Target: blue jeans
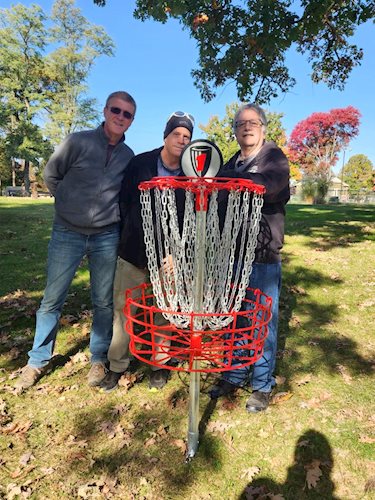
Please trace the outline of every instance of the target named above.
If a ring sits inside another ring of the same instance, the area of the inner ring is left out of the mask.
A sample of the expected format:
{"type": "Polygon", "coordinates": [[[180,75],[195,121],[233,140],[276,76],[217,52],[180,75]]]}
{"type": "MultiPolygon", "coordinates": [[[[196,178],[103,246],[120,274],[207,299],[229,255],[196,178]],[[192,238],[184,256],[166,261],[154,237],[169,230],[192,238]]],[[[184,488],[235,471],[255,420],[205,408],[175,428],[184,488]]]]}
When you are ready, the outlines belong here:
{"type": "Polygon", "coordinates": [[[90,274],[91,296],[93,308],[93,320],[91,330],[90,342],[91,362],[106,362],[108,350],[112,336],[113,304],[113,283],[116,264],[119,239],[119,228],[93,235],[86,235],[72,231],[58,224],[54,224],[48,250],[47,275],[47,284],[41,304],[36,316],[36,329],[33,346],[29,353],[29,365],[36,368],[40,368],[47,365],[52,356],[55,343],[60,316],[68,291],[77,269],[83,257],[87,254],[90,274]]]}
{"type": "MultiPolygon", "coordinates": [[[[279,305],[279,298],[281,286],[281,262],[270,264],[254,263],[249,283],[249,287],[254,288],[258,288],[264,293],[272,298],[272,317],[268,325],[268,335],[265,341],[263,356],[254,365],[229,371],[223,373],[223,378],[233,384],[243,386],[250,380],[250,384],[253,390],[264,392],[270,392],[275,383],[273,375],[276,363],[278,321],[279,305]]],[[[252,299],[251,293],[247,292],[248,298],[252,299]]],[[[246,306],[250,307],[250,304],[246,304],[246,306]]]]}

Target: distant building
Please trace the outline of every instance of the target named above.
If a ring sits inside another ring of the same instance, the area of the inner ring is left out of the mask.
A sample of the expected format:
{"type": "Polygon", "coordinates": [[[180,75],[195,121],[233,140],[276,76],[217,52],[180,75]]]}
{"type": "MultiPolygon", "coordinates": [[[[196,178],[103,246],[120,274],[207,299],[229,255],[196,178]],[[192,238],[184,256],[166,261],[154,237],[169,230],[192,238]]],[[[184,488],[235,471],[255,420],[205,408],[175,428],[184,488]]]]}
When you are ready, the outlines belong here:
{"type": "Polygon", "coordinates": [[[340,178],[336,177],[332,177],[330,181],[328,190],[327,195],[327,200],[345,202],[349,201],[349,185],[341,180],[340,178]]]}

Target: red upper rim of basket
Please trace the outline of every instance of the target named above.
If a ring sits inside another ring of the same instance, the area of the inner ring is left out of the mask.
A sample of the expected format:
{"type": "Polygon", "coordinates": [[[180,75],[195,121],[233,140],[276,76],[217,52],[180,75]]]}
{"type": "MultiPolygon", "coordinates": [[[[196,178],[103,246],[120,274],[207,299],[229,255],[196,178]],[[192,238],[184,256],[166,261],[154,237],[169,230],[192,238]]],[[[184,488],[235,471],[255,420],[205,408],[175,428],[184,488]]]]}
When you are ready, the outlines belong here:
{"type": "Polygon", "coordinates": [[[209,193],[215,190],[230,190],[251,191],[257,194],[264,194],[266,190],[264,186],[255,183],[248,179],[226,178],[191,177],[155,177],[148,181],[144,181],[139,184],[139,190],[148,190],[153,188],[164,189],[168,189],[168,188],[188,190],[197,193],[201,193],[203,189],[207,193],[209,193]]]}

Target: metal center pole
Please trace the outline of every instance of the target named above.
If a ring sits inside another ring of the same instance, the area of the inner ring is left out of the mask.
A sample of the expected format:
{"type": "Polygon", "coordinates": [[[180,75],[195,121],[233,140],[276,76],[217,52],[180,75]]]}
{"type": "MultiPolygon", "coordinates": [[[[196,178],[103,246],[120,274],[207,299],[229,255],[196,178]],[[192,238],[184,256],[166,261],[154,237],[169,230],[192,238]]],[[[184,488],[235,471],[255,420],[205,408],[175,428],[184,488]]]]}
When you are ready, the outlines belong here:
{"type": "MultiPolygon", "coordinates": [[[[194,294],[193,298],[194,308],[194,312],[201,313],[203,308],[203,296],[206,238],[206,208],[203,207],[204,203],[204,195],[201,191],[197,199],[196,215],[196,235],[195,258],[194,281],[194,294]]],[[[189,460],[194,456],[198,448],[199,436],[199,405],[200,383],[200,372],[194,371],[199,369],[200,364],[199,360],[194,359],[192,365],[193,370],[190,375],[189,421],[187,454],[186,458],[189,460]]],[[[194,318],[192,335],[202,336],[200,333],[193,333],[202,331],[202,318],[194,318]]]]}

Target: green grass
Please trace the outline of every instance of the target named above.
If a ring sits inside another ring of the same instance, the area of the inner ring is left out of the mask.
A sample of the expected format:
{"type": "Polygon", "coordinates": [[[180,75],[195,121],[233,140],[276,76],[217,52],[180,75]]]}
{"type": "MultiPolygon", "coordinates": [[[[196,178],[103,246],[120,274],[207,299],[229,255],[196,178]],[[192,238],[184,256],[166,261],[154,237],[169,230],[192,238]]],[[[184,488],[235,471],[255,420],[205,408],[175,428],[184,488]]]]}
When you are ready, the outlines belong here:
{"type": "Polygon", "coordinates": [[[17,396],[12,389],[14,372],[24,364],[33,338],[34,314],[43,293],[47,248],[53,216],[52,200],[0,199],[1,262],[0,301],[0,497],[21,498],[22,494],[33,498],[198,499],[283,498],[291,500],[310,499],[375,499],[374,441],[375,437],[373,358],[375,350],[374,329],[375,245],[374,206],[325,206],[289,205],[288,209],[281,308],[279,355],[277,370],[280,384],[276,390],[293,396],[272,405],[264,414],[250,415],[245,412],[246,391],[239,392],[233,399],[211,402],[206,394],[213,376],[202,376],[200,442],[197,455],[189,464],[185,463],[182,448],[187,435],[189,379],[187,374],[174,374],[166,387],[159,393],[149,392],[147,384],[147,367],[137,368],[138,381],[128,392],[124,387],[107,395],[86,385],[87,361],[70,362],[70,357],[78,353],[88,354],[90,311],[87,268],[83,265],[73,283],[64,312],[65,321],[60,330],[51,369],[39,384],[23,395],[17,396]],[[308,489],[306,481],[308,466],[322,472],[315,486],[308,489]]]}

